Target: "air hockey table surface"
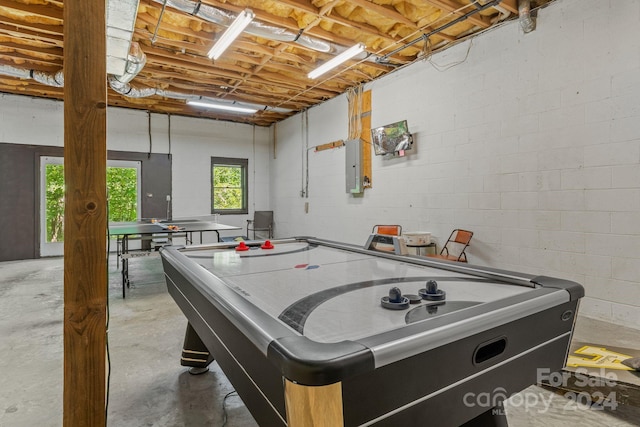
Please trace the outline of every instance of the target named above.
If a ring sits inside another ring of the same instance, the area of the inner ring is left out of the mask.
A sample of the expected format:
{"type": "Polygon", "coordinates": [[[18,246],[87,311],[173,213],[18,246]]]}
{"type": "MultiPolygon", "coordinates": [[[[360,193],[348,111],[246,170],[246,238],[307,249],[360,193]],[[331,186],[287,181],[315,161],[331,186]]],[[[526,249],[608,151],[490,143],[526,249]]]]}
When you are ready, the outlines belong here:
{"type": "Polygon", "coordinates": [[[537,368],[559,370],[565,362],[578,303],[584,290],[575,282],[415,257],[399,256],[314,238],[296,238],[273,241],[273,249],[263,249],[260,241],[249,245],[248,251],[235,251],[237,243],[162,249],[162,255],[168,289],[189,320],[181,364],[189,366],[207,366],[215,357],[260,425],[308,425],[318,400],[326,403],[320,414],[336,413],[329,425],[424,425],[426,419],[434,425],[456,425],[496,418],[499,401],[487,407],[469,397],[489,392],[499,400],[536,382],[537,368]],[[382,307],[381,301],[394,286],[404,294],[419,294],[428,280],[435,280],[446,299],[439,301],[422,300],[406,309],[391,310],[382,307]],[[329,398],[309,398],[308,394],[327,389],[329,398]]]}

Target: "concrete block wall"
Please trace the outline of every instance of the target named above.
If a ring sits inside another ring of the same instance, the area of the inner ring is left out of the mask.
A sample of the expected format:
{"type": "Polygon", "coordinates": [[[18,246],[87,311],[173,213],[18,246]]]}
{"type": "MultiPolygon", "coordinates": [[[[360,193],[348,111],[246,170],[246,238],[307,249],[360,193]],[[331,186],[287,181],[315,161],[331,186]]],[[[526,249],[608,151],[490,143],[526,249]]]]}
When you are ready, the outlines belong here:
{"type": "Polygon", "coordinates": [[[344,149],[310,152],[307,169],[306,148],[347,137],[347,101],[344,95],[278,124],[274,158],[271,167],[271,194],[279,235],[307,234],[363,245],[374,223],[399,223],[408,231],[431,231],[441,245],[453,228],[467,228],[475,232],[469,254],[470,262],[528,273],[552,275],[578,281],[585,286],[587,294],[581,309],[583,314],[640,328],[640,36],[640,1],[560,0],[539,11],[536,31],[525,35],[515,21],[433,56],[432,62],[419,62],[364,86],[372,92],[372,127],[407,119],[417,147],[408,157],[391,159],[374,156],[372,186],[361,198],[345,194],[344,149]],[[309,192],[303,197],[300,192],[309,170],[309,192]]]}
{"type": "MultiPolygon", "coordinates": [[[[212,156],[245,158],[249,159],[249,196],[250,210],[270,210],[269,165],[270,129],[241,124],[177,116],[151,114],[151,120],[146,112],[110,107],[107,114],[107,149],[134,152],[172,153],[172,194],[173,218],[182,217],[210,215],[211,185],[210,169],[212,156]]],[[[63,146],[63,102],[44,100],[5,94],[0,94],[0,142],[20,144],[63,146]]],[[[222,217],[221,222],[245,228],[246,220],[252,215],[230,215],[222,217]]],[[[205,233],[205,242],[215,240],[214,233],[205,233]]],[[[238,231],[225,233],[242,234],[238,231]]]]}

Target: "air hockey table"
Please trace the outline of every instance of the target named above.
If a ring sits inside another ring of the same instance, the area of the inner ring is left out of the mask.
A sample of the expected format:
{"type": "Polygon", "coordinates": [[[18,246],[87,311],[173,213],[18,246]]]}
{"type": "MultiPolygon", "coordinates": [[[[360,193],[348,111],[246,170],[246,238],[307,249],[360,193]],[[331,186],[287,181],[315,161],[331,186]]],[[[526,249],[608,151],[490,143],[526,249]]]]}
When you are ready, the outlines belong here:
{"type": "Polygon", "coordinates": [[[412,256],[402,256],[309,237],[274,240],[271,249],[262,249],[262,242],[249,243],[247,251],[236,251],[237,243],[163,248],[161,253],[168,290],[188,320],[181,361],[182,365],[204,369],[215,359],[260,426],[414,426],[507,425],[500,403],[511,395],[537,382],[539,369],[555,371],[564,367],[580,298],[585,294],[581,284],[551,277],[530,275],[412,256]],[[407,295],[424,293],[427,281],[437,284],[438,300],[412,298],[408,308],[389,309],[382,306],[395,287],[402,292],[391,300],[401,302],[407,295]]]}

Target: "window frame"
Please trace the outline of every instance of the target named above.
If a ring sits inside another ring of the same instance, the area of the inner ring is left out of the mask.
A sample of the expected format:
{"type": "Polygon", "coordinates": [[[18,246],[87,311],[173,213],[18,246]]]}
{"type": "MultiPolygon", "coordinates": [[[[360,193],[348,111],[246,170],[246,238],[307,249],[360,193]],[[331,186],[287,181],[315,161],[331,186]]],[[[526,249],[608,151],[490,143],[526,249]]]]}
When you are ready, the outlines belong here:
{"type": "Polygon", "coordinates": [[[248,159],[244,158],[211,157],[210,180],[211,187],[210,198],[211,214],[218,214],[226,215],[230,214],[248,214],[248,197],[249,193],[248,172],[248,159]],[[217,209],[214,205],[214,194],[215,190],[214,181],[214,172],[216,166],[220,166],[241,167],[242,208],[238,209],[217,209]]]}

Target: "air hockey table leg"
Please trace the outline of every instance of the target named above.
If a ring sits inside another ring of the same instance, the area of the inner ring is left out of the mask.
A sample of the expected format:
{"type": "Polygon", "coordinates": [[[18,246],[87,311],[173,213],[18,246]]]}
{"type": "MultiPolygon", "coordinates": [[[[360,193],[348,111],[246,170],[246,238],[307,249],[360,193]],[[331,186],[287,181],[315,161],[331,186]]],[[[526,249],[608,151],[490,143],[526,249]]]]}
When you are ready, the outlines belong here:
{"type": "Polygon", "coordinates": [[[189,373],[196,375],[208,372],[208,366],[214,359],[213,357],[189,322],[186,330],[181,359],[181,365],[190,367],[189,373]]]}
{"type": "Polygon", "coordinates": [[[303,427],[307,426],[322,427],[344,426],[342,392],[342,385],[340,382],[323,386],[308,386],[297,384],[285,379],[285,402],[288,427],[303,427]]]}

